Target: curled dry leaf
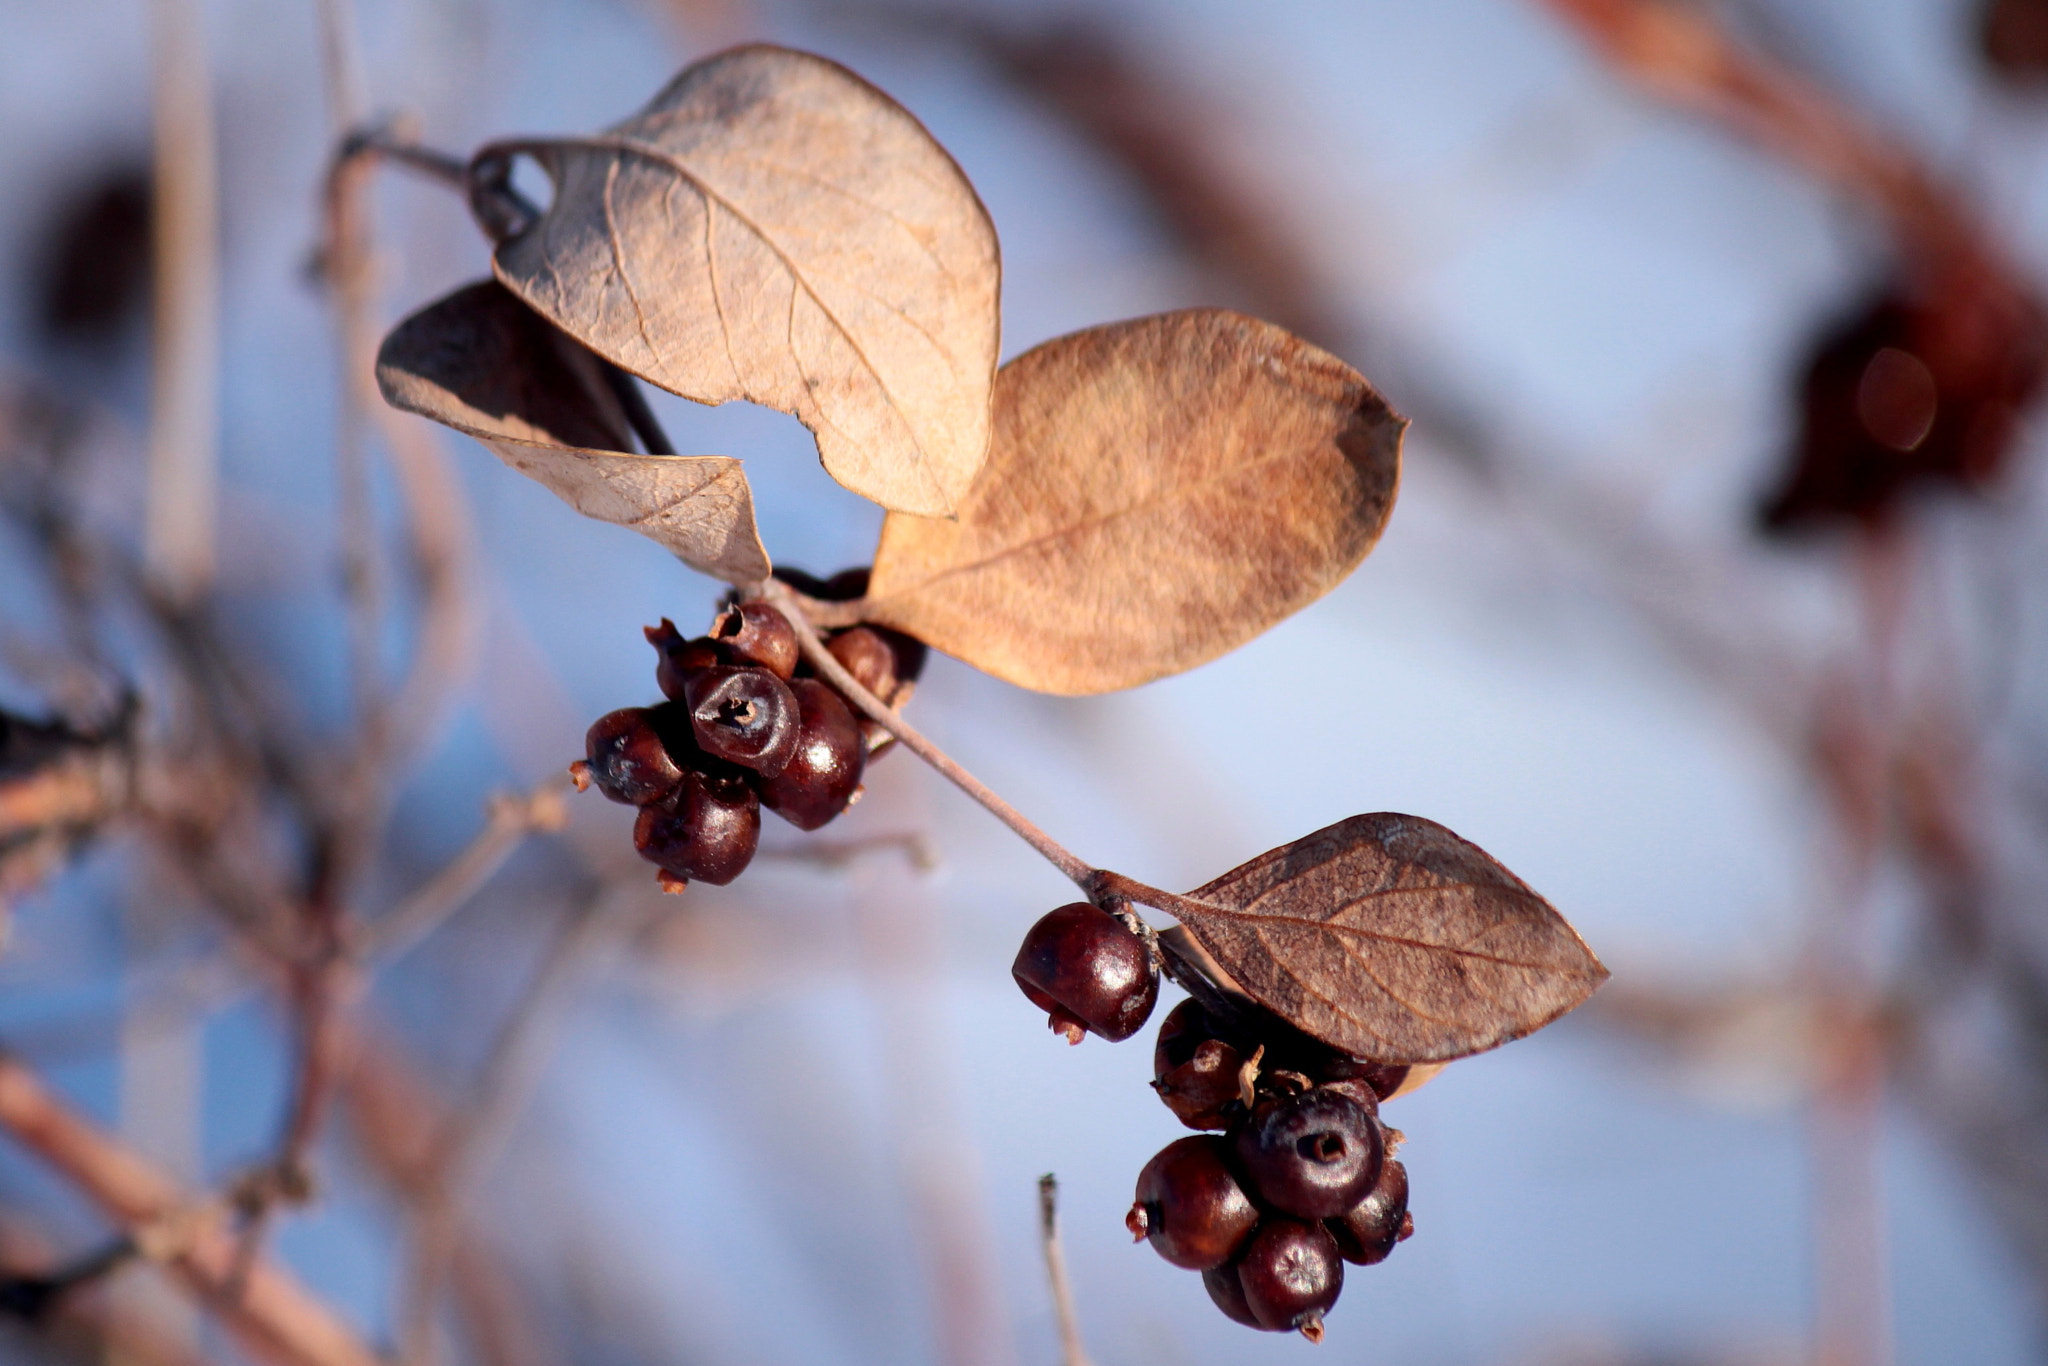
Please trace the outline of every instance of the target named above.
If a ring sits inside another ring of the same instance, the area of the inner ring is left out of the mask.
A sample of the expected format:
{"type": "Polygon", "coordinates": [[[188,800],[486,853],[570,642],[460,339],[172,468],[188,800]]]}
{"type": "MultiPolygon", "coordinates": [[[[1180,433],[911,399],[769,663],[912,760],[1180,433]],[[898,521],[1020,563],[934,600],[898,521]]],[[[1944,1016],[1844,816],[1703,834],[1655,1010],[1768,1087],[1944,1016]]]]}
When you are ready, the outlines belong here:
{"type": "Polygon", "coordinates": [[[1352,817],[1254,859],[1167,906],[1244,991],[1306,1032],[1355,1055],[1390,1063],[1439,1062],[1477,1053],[1530,1033],[1580,1004],[1609,975],[1556,909],[1483,851],[1432,821],[1407,815],[1380,813],[1352,817]]]}
{"type": "Polygon", "coordinates": [[[1273,325],[1225,310],[1195,309],[1094,328],[1052,341],[1008,363],[998,375],[991,458],[952,522],[893,513],[886,519],[861,616],[906,632],[1010,682],[1051,693],[1086,694],[1123,688],[1190,668],[1225,653],[1326,593],[1357,565],[1376,542],[1395,498],[1403,421],[1351,367],[1273,325]]]}
{"type": "Polygon", "coordinates": [[[474,435],[510,466],[546,485],[582,514],[637,530],[663,545],[692,567],[730,582],[751,583],[767,577],[771,566],[756,529],[750,489],[739,460],[723,456],[684,457],[630,454],[631,429],[594,356],[527,308],[499,283],[487,281],[464,287],[404,320],[384,341],[377,360],[377,378],[388,402],[474,435]]]}
{"type": "Polygon", "coordinates": [[[600,355],[658,385],[702,403],[747,399],[792,413],[814,431],[826,471],[846,487],[894,510],[951,515],[985,457],[998,337],[999,256],[993,227],[965,175],[916,119],[880,91],[823,57],[757,45],[721,54],[684,71],[641,112],[602,134],[582,139],[508,141],[478,152],[479,172],[520,154],[534,157],[555,184],[548,210],[496,247],[496,275],[526,302],[600,355]]]}

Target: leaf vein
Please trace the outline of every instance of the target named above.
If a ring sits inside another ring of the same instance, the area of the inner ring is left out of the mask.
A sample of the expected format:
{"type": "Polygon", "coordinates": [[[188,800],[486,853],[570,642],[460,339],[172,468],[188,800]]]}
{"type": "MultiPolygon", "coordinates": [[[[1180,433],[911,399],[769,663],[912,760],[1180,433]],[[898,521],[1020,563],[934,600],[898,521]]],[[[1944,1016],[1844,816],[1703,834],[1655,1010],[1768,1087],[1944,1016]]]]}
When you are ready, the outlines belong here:
{"type": "MultiPolygon", "coordinates": [[[[909,433],[914,465],[930,487],[942,495],[940,501],[947,501],[919,433],[909,421],[908,412],[859,340],[823,299],[797,264],[764,229],[681,160],[661,149],[650,147],[629,137],[597,137],[572,140],[570,146],[606,150],[621,154],[637,156],[667,168],[686,181],[709,202],[726,211],[773,253],[796,287],[801,289],[843,338],[909,433]]],[[[809,406],[816,413],[816,400],[812,399],[809,406]]],[[[791,325],[793,329],[794,302],[792,298],[791,325]]]]}
{"type": "Polygon", "coordinates": [[[1247,921],[1253,924],[1256,933],[1259,925],[1290,925],[1430,952],[1440,952],[1507,967],[1547,971],[1577,971],[1569,967],[1552,962],[1525,960],[1487,953],[1464,945],[1439,943],[1312,918],[1270,913],[1249,913],[1222,907],[1210,902],[1200,902],[1205,911],[1226,919],[1247,921]]]}
{"type": "Polygon", "coordinates": [[[1069,523],[996,550],[972,560],[948,566],[911,583],[891,589],[887,597],[903,596],[923,591],[946,579],[979,571],[1053,542],[1074,538],[1148,511],[1155,505],[1183,498],[1216,484],[1254,474],[1267,466],[1301,458],[1298,452],[1263,457],[1185,482],[1154,490],[1150,495],[1123,507],[1069,523]]]}
{"type": "Polygon", "coordinates": [[[606,233],[614,271],[633,308],[641,337],[651,356],[658,356],[649,328],[645,310],[626,265],[623,243],[617,226],[614,199],[619,164],[615,159],[608,167],[601,197],[606,233]]]}

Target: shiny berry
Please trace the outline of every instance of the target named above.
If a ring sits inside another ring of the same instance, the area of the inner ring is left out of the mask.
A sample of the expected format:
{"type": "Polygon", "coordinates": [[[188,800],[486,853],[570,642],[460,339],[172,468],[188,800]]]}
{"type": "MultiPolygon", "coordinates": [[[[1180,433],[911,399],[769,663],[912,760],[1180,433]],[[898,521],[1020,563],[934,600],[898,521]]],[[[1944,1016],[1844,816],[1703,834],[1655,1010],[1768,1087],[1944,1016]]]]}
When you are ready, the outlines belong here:
{"type": "Polygon", "coordinates": [[[1177,1266],[1201,1271],[1227,1262],[1248,1239],[1258,1221],[1258,1211],[1228,1168],[1225,1141],[1209,1134],[1177,1140],[1152,1158],[1138,1176],[1134,1202],[1125,1223],[1135,1237],[1146,1237],[1162,1257],[1177,1266]]]}
{"type": "Polygon", "coordinates": [[[609,799],[638,806],[655,801],[675,790],[684,774],[663,743],[652,712],[645,708],[628,708],[608,713],[592,725],[585,736],[589,777],[609,799]]]}
{"type": "Polygon", "coordinates": [[[1325,1220],[1344,1260],[1359,1265],[1373,1265],[1385,1259],[1397,1242],[1412,1234],[1413,1223],[1407,1209],[1409,1186],[1404,1164],[1395,1159],[1387,1159],[1376,1184],[1363,1200],[1344,1215],[1325,1220]]]}
{"type": "MultiPolygon", "coordinates": [[[[1347,1068],[1352,1077],[1367,1082],[1379,1100],[1385,1100],[1397,1092],[1409,1077],[1410,1066],[1402,1064],[1383,1064],[1351,1059],[1347,1068]]],[[[1338,1075],[1327,1075],[1326,1080],[1345,1079],[1338,1075]]]]}
{"type": "Polygon", "coordinates": [[[689,678],[701,669],[722,665],[727,662],[717,642],[705,637],[685,640],[669,619],[664,618],[658,627],[643,628],[646,638],[660,653],[655,680],[665,696],[678,701],[683,700],[689,678]]]}
{"type": "Polygon", "coordinates": [[[1244,1059],[1236,1047],[1216,1036],[1215,1022],[1200,1003],[1190,998],[1176,1006],[1161,1024],[1154,1051],[1154,1089],[1182,1123],[1193,1129],[1225,1129],[1238,1108],[1239,1078],[1244,1059]]]}
{"type": "Polygon", "coordinates": [[[1272,1331],[1298,1330],[1315,1342],[1322,1338],[1322,1317],[1336,1302],[1342,1289],[1343,1267],[1334,1238],[1321,1224],[1279,1217],[1264,1219],[1234,1266],[1246,1305],[1259,1327],[1272,1331]]]}
{"type": "Polygon", "coordinates": [[[679,786],[667,799],[643,808],[634,828],[635,847],[642,856],[676,877],[719,885],[729,883],[745,869],[757,848],[760,826],[759,804],[751,788],[732,771],[709,774],[690,769],[679,786]]]}
{"type": "Polygon", "coordinates": [[[790,686],[765,667],[716,667],[697,670],[686,682],[685,699],[696,744],[707,753],[772,778],[784,771],[796,752],[801,738],[800,708],[790,686]]]}
{"type": "MultiPolygon", "coordinates": [[[[912,637],[889,629],[863,625],[837,633],[826,643],[830,653],[862,686],[891,708],[901,708],[912,697],[928,651],[924,643],[912,637]]],[[[860,722],[871,760],[889,748],[895,740],[881,724],[862,715],[860,722]]]]}
{"type": "Polygon", "coordinates": [[[1320,1083],[1320,1088],[1346,1097],[1354,1101],[1367,1113],[1376,1117],[1379,1112],[1380,1094],[1369,1079],[1363,1077],[1320,1083]]]}
{"type": "Polygon", "coordinates": [[[1158,976],[1145,943],[1114,916],[1084,901],[1056,908],[1031,926],[1013,963],[1013,976],[1029,1000],[1052,1014],[1052,1026],[1079,1044],[1082,1027],[1112,1041],[1124,1040],[1143,1026],[1157,1000],[1158,976]]]}
{"type": "Polygon", "coordinates": [[[1227,1264],[1205,1270],[1202,1275],[1203,1283],[1213,1302],[1233,1321],[1254,1328],[1262,1327],[1246,1302],[1236,1266],[1227,1264]]]}
{"type": "Polygon", "coordinates": [[[797,638],[791,623],[778,609],[766,602],[751,601],[738,604],[724,612],[714,624],[711,633],[735,662],[766,668],[784,681],[794,676],[799,654],[797,638]]]}
{"type": "Polygon", "coordinates": [[[800,734],[794,754],[780,773],[758,784],[763,804],[803,830],[815,830],[839,814],[852,800],[865,769],[866,751],[858,724],[843,699],[829,687],[816,679],[797,679],[788,685],[800,707],[800,734]]]}
{"type": "Polygon", "coordinates": [[[834,657],[860,684],[886,702],[896,706],[898,690],[914,684],[921,671],[928,650],[922,642],[901,633],[883,628],[861,625],[836,633],[826,644],[834,657]]]}
{"type": "Polygon", "coordinates": [[[886,701],[895,684],[896,664],[894,652],[878,631],[868,626],[857,626],[835,634],[826,644],[834,659],[863,687],[886,701]]]}
{"type": "Polygon", "coordinates": [[[1378,1178],[1384,1157],[1384,1138],[1376,1119],[1352,1098],[1327,1088],[1317,1088],[1295,1094],[1261,1100],[1248,1122],[1235,1136],[1235,1152],[1253,1191],[1262,1204],[1306,1220],[1342,1215],[1368,1193],[1378,1178]]]}

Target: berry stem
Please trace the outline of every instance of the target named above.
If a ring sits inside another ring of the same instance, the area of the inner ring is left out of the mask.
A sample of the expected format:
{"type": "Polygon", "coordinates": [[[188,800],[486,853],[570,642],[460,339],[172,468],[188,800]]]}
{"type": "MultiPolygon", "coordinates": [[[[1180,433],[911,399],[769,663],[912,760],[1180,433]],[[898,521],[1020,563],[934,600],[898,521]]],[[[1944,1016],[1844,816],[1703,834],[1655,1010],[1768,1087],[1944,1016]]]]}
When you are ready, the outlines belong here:
{"type": "MultiPolygon", "coordinates": [[[[1135,902],[1182,918],[1181,908],[1195,906],[1189,899],[1090,864],[1072,853],[978,779],[868,690],[828,651],[805,608],[814,601],[772,578],[742,591],[772,604],[789,619],[804,658],[847,700],[1015,832],[1072,881],[1096,904],[1115,911],[1118,902],[1135,902]]],[[[1201,966],[1182,953],[1160,952],[1156,937],[1148,936],[1148,947],[1170,977],[1194,993],[1205,987],[1211,999],[1219,988],[1201,966]]]]}
{"type": "Polygon", "coordinates": [[[1103,873],[1072,853],[978,779],[861,684],[830,654],[791,589],[772,578],[757,586],[759,594],[789,618],[804,657],[840,693],[905,746],[1003,822],[1091,897],[1103,873]]]}
{"type": "Polygon", "coordinates": [[[1187,898],[1143,883],[1119,873],[1104,869],[1096,869],[1082,886],[1098,904],[1111,899],[1121,899],[1161,910],[1183,920],[1182,907],[1192,907],[1199,913],[1200,905],[1187,898]]]}

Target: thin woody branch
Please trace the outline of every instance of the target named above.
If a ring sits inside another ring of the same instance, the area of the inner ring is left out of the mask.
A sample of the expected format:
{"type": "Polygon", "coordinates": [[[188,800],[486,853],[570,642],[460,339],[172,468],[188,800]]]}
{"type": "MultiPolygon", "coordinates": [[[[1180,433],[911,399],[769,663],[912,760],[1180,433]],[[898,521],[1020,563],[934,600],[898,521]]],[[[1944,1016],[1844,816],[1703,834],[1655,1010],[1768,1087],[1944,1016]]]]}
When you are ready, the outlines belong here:
{"type": "Polygon", "coordinates": [[[760,595],[784,613],[794,627],[804,658],[857,708],[1008,826],[1078,886],[1088,889],[1097,870],[1060,844],[903,719],[852,676],[831,654],[805,616],[794,592],[774,579],[760,585],[760,595]]]}
{"type": "Polygon", "coordinates": [[[1038,1181],[1041,1245],[1062,1343],[1062,1366],[1091,1366],[1079,1328],[1078,1319],[1058,1227],[1057,1206],[1058,1184],[1054,1174],[1048,1172],[1038,1181]]]}
{"type": "Polygon", "coordinates": [[[1704,7],[1665,0],[1539,0],[1545,7],[1578,29],[1607,61],[1666,101],[1696,111],[1837,189],[1869,202],[1888,218],[1904,247],[1938,275],[1957,270],[1989,276],[2009,290],[2021,289],[2003,255],[1963,207],[1960,196],[1905,146],[1887,137],[1870,121],[1802,72],[1735,39],[1704,7]]]}
{"type": "Polygon", "coordinates": [[[205,1305],[253,1356],[277,1366],[383,1366],[379,1357],[332,1311],[290,1273],[267,1259],[257,1258],[235,1284],[239,1246],[220,1205],[195,1197],[70,1107],[20,1060],[0,1053],[0,1127],[66,1177],[149,1255],[161,1260],[176,1280],[205,1305]]]}

